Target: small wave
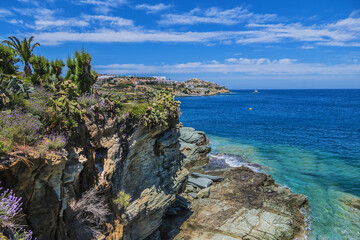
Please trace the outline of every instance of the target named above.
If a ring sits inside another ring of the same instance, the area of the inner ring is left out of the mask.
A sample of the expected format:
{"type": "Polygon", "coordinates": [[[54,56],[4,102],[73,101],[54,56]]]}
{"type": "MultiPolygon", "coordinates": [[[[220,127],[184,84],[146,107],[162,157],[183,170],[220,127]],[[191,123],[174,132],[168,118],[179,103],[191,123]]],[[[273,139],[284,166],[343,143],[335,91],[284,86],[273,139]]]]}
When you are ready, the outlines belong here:
{"type": "Polygon", "coordinates": [[[227,154],[211,154],[209,155],[210,161],[209,166],[210,164],[212,168],[229,167],[247,167],[256,172],[263,172],[262,168],[260,165],[249,162],[245,157],[239,155],[227,154]]]}
{"type": "Polygon", "coordinates": [[[304,217],[305,221],[305,229],[306,233],[305,238],[306,240],[309,239],[309,234],[311,233],[312,227],[311,229],[312,217],[311,212],[309,208],[302,208],[301,207],[300,212],[304,217]]]}

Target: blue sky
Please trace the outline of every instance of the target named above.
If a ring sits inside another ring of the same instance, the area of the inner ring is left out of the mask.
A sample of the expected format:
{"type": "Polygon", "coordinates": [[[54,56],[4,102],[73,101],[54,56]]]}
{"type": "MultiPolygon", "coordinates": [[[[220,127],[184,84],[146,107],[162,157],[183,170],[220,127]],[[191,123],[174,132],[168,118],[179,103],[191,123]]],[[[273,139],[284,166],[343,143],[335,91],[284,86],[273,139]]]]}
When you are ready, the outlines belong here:
{"type": "Polygon", "coordinates": [[[10,1],[0,0],[0,41],[13,35],[20,38],[32,36],[42,45],[34,51],[51,59],[59,58],[64,60],[77,49],[87,48],[93,58],[92,64],[98,73],[110,73],[142,76],[164,75],[173,80],[185,80],[194,77],[217,82],[236,89],[293,88],[360,88],[360,0],[306,0],[296,1],[282,0],[216,1],[212,0],[152,1],[118,0],[14,0],[10,1]]]}

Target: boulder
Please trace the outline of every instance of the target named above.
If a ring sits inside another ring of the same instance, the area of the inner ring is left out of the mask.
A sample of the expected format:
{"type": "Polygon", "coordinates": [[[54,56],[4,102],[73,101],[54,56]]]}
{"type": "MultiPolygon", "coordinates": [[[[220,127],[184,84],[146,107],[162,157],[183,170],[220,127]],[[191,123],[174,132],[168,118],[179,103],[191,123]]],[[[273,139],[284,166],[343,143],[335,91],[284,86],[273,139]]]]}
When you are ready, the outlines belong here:
{"type": "Polygon", "coordinates": [[[188,177],[188,184],[193,185],[193,186],[201,188],[201,189],[209,187],[213,182],[213,181],[207,178],[203,178],[199,177],[199,178],[188,177]]]}
{"type": "Polygon", "coordinates": [[[204,132],[198,131],[192,128],[187,127],[183,127],[179,129],[180,136],[179,139],[181,153],[184,155],[184,167],[190,170],[194,168],[200,168],[205,165],[209,162],[209,157],[208,159],[207,154],[212,150],[208,145],[209,141],[204,132]]]}
{"type": "Polygon", "coordinates": [[[191,174],[192,177],[197,178],[201,177],[202,178],[207,178],[213,181],[214,182],[219,182],[224,180],[224,178],[219,176],[215,176],[204,174],[194,172],[194,173],[191,174]]]}
{"type": "Polygon", "coordinates": [[[210,188],[208,187],[209,188],[205,188],[199,191],[197,195],[198,197],[198,198],[202,199],[203,198],[208,198],[210,195],[210,188]]]}
{"type": "Polygon", "coordinates": [[[191,196],[193,199],[197,199],[198,197],[198,195],[196,193],[192,192],[187,195],[191,196]]]}
{"type": "Polygon", "coordinates": [[[200,131],[196,131],[194,128],[188,127],[183,127],[181,128],[180,129],[180,140],[187,143],[191,144],[195,144],[198,146],[206,145],[210,142],[209,141],[204,132],[200,131]]]}

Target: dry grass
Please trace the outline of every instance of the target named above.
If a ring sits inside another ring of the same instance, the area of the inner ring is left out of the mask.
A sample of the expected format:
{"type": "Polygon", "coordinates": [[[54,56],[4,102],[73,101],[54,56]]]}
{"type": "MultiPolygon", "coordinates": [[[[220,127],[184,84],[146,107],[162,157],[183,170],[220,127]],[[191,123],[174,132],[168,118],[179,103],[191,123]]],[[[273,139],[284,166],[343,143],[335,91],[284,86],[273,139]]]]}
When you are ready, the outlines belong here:
{"type": "Polygon", "coordinates": [[[110,211],[106,202],[103,196],[94,188],[93,188],[83,194],[81,198],[77,201],[73,200],[70,203],[68,208],[65,212],[64,218],[68,233],[70,239],[80,240],[81,239],[95,239],[100,232],[106,225],[109,214],[110,216],[110,211]]]}

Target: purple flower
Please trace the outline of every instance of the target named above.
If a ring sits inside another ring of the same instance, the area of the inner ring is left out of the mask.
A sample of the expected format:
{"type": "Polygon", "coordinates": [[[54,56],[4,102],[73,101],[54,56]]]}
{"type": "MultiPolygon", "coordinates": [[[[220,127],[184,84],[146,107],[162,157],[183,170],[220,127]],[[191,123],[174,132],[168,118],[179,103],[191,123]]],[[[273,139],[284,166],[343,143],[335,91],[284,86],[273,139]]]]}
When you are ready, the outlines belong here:
{"type": "Polygon", "coordinates": [[[23,143],[24,139],[28,143],[33,141],[37,139],[42,125],[39,119],[30,113],[19,108],[15,108],[12,112],[2,112],[0,116],[0,135],[13,140],[14,141],[23,143]]]}
{"type": "MultiPolygon", "coordinates": [[[[16,197],[12,190],[8,189],[7,189],[0,194],[0,226],[7,226],[11,228],[14,232],[15,238],[18,239],[22,239],[29,240],[33,239],[33,235],[32,231],[27,231],[20,227],[19,227],[15,224],[17,216],[22,210],[21,205],[22,207],[21,197],[16,197]]],[[[0,187],[0,191],[2,191],[3,187],[0,187]]]]}

